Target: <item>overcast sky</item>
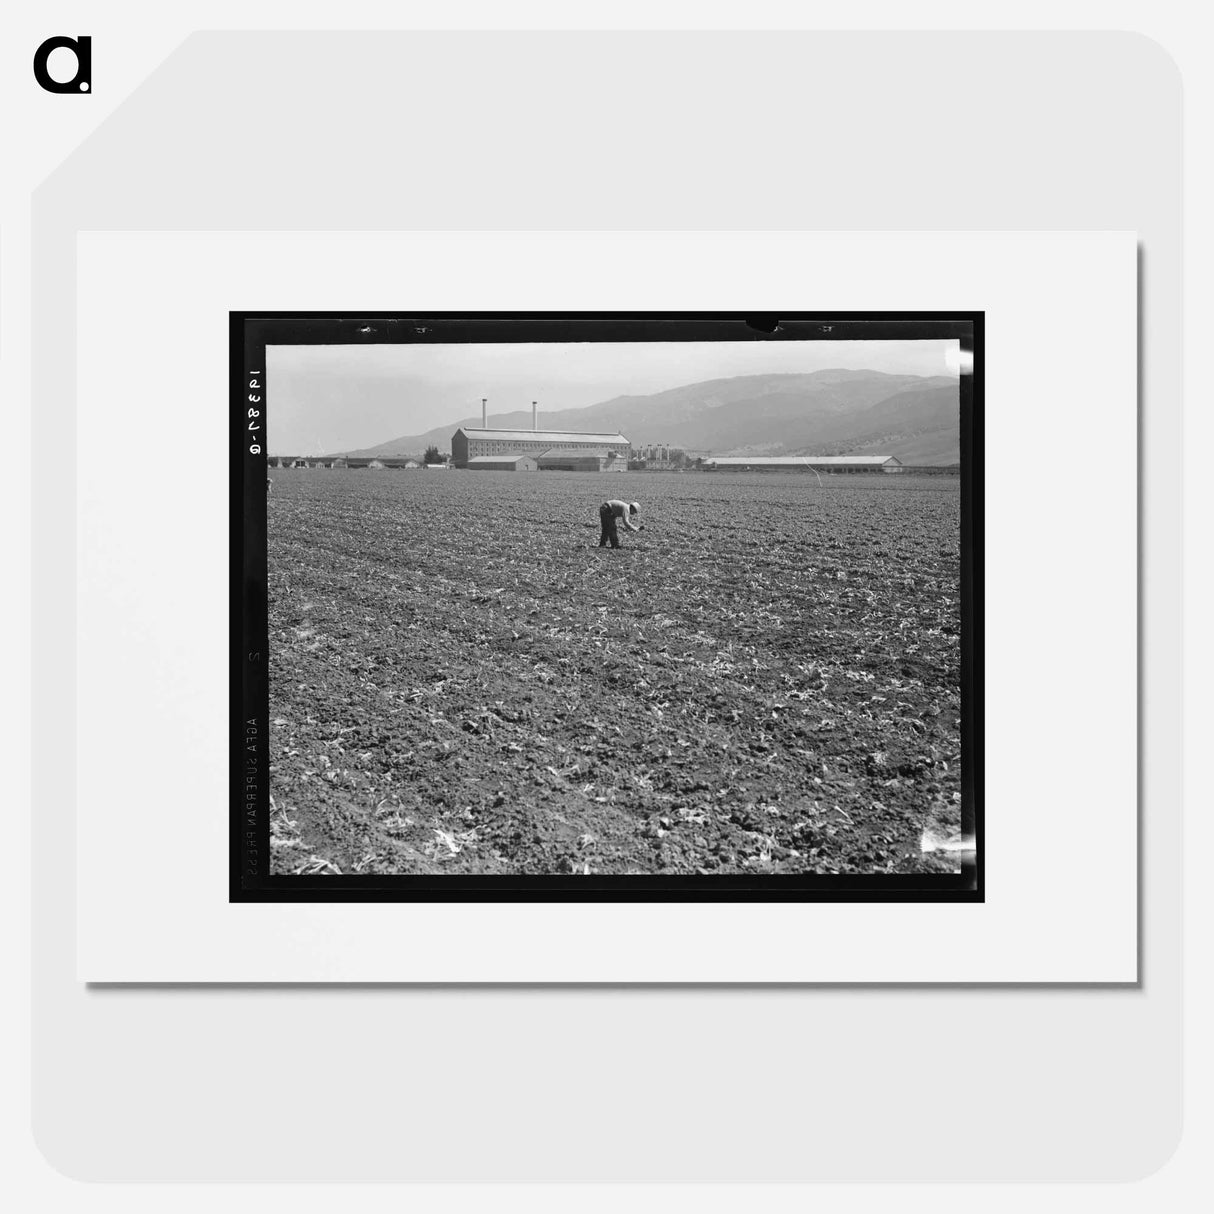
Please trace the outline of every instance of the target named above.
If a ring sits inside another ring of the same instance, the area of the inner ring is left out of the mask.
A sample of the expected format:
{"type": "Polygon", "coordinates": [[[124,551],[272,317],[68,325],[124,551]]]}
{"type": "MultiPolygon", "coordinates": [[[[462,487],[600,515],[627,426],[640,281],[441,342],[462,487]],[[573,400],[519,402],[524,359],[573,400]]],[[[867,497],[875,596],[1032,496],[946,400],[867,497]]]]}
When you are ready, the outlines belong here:
{"type": "Polygon", "coordinates": [[[711,379],[755,374],[807,372],[831,368],[864,369],[923,376],[956,374],[957,341],[935,341],[785,341],[641,343],[556,343],[464,345],[276,346],[267,348],[268,449],[272,453],[315,454],[360,449],[480,414],[480,397],[489,397],[490,426],[494,414],[528,409],[538,399],[540,411],[584,407],[621,395],[643,395],[711,379]]]}

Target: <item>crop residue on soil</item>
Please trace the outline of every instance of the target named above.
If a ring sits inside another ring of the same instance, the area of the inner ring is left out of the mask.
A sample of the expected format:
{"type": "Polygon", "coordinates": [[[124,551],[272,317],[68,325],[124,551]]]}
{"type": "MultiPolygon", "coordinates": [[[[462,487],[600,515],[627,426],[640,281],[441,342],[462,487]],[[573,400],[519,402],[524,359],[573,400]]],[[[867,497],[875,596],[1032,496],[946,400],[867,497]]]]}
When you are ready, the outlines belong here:
{"type": "Polygon", "coordinates": [[[894,873],[959,870],[956,850],[923,850],[923,839],[958,833],[960,824],[960,606],[959,489],[955,478],[830,476],[822,487],[797,475],[506,473],[277,469],[269,503],[271,844],[274,873],[894,873]],[[646,529],[617,551],[598,548],[597,507],[605,496],[640,500],[646,529]]]}

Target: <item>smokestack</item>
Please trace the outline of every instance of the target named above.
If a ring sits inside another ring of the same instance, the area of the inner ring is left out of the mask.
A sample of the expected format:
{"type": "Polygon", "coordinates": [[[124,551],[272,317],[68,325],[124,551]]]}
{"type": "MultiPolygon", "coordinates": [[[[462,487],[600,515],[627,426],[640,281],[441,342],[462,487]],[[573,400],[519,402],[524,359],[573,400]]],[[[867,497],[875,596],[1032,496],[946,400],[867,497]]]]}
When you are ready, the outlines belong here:
{"type": "Polygon", "coordinates": [[[538,423],[537,402],[533,400],[532,402],[533,414],[533,432],[538,430],[538,423]]]}
{"type": "Polygon", "coordinates": [[[482,410],[482,428],[487,428],[487,398],[481,398],[482,410]]]}

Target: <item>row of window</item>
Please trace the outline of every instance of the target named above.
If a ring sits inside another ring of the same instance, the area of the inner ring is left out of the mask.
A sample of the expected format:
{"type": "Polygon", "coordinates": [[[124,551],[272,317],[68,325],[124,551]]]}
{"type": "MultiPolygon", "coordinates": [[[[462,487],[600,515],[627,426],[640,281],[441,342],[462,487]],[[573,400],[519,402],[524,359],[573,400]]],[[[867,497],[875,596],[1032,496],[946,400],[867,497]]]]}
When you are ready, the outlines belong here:
{"type": "MultiPolygon", "coordinates": [[[[508,442],[500,441],[478,441],[469,444],[469,457],[492,454],[507,453],[521,453],[528,450],[541,451],[551,449],[552,444],[523,441],[508,442]]],[[[602,449],[622,451],[626,449],[609,445],[605,448],[600,444],[588,443],[563,443],[558,445],[563,449],[602,449]]]]}

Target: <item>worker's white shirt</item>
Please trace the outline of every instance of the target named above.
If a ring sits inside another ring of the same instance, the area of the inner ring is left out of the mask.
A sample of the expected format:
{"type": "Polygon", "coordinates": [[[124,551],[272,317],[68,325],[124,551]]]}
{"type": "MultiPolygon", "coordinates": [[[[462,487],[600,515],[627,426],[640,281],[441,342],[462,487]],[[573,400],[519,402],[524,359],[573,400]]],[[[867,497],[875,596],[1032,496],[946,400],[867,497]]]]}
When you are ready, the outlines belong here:
{"type": "Polygon", "coordinates": [[[627,529],[631,531],[639,531],[639,527],[633,526],[630,520],[630,504],[620,500],[608,500],[605,504],[609,507],[614,515],[622,520],[627,529]]]}

